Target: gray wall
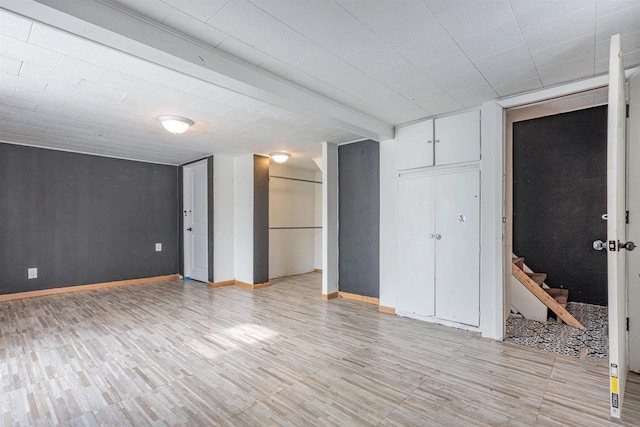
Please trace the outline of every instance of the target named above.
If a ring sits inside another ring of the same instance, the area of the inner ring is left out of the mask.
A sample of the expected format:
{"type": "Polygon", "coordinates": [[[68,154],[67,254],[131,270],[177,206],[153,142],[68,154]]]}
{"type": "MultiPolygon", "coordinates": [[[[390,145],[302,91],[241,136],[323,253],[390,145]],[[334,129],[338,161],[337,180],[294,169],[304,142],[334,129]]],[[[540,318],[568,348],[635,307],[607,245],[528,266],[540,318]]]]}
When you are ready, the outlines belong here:
{"type": "Polygon", "coordinates": [[[371,140],[338,146],[339,214],[339,291],[379,298],[379,234],[380,218],[379,205],[380,201],[379,186],[380,179],[379,162],[379,143],[371,140]]]}
{"type": "Polygon", "coordinates": [[[207,205],[208,223],[207,227],[208,233],[208,278],[209,282],[214,282],[214,156],[207,156],[207,205]]]}
{"type": "Polygon", "coordinates": [[[177,234],[177,167],[34,148],[0,143],[0,272],[0,293],[10,293],[173,274],[178,271],[177,234]],[[28,267],[38,267],[38,279],[27,280],[28,267]],[[164,250],[155,253],[155,243],[162,243],[164,250]]]}
{"type": "Polygon", "coordinates": [[[253,284],[265,283],[269,281],[269,157],[254,155],[254,243],[253,247],[254,255],[254,270],[253,284]]]}

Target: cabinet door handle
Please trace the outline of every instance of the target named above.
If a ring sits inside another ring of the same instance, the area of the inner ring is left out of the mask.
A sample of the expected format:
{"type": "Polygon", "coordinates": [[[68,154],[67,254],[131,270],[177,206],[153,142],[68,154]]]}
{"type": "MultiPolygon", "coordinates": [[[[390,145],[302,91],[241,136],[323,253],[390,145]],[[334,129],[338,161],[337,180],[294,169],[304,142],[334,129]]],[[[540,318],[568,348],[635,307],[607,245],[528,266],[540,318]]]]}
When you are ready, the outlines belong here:
{"type": "Polygon", "coordinates": [[[438,139],[434,142],[439,143],[440,143],[440,140],[438,139]]]}
{"type": "Polygon", "coordinates": [[[428,236],[429,238],[433,238],[436,236],[433,234],[429,234],[428,236]]]}
{"type": "Polygon", "coordinates": [[[441,239],[441,235],[440,234],[436,234],[435,236],[436,240],[440,240],[441,239]]]}
{"type": "Polygon", "coordinates": [[[431,140],[427,140],[427,144],[431,144],[433,142],[431,140]]]}

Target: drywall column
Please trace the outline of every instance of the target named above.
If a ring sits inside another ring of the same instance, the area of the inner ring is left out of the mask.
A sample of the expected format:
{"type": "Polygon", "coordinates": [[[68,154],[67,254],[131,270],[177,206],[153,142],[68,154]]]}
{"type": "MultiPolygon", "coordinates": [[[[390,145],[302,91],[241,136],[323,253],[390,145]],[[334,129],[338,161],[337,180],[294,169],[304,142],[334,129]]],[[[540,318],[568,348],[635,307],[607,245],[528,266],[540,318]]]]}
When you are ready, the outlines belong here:
{"type": "Polygon", "coordinates": [[[480,263],[480,288],[481,292],[480,307],[480,328],[483,336],[501,341],[504,337],[505,315],[505,289],[503,259],[503,231],[504,157],[503,129],[504,125],[503,109],[494,101],[483,103],[481,111],[481,137],[482,147],[481,170],[481,229],[480,242],[481,246],[480,263]]]}
{"type": "Polygon", "coordinates": [[[256,284],[267,283],[269,279],[269,157],[266,156],[254,155],[253,168],[253,181],[254,185],[253,204],[254,215],[253,216],[253,279],[252,284],[256,284]]]}
{"type": "Polygon", "coordinates": [[[213,255],[214,275],[213,279],[214,283],[230,282],[234,280],[234,166],[234,159],[220,156],[214,156],[214,177],[213,186],[215,207],[213,221],[215,232],[213,236],[213,255]]]}
{"type": "Polygon", "coordinates": [[[323,156],[322,169],[323,173],[322,196],[322,226],[323,246],[322,267],[323,271],[322,284],[322,290],[323,298],[329,298],[335,296],[338,291],[338,151],[336,145],[323,141],[322,146],[323,156]]]}
{"type": "Polygon", "coordinates": [[[214,156],[208,156],[207,159],[207,235],[207,242],[208,258],[207,262],[208,268],[208,282],[214,282],[214,256],[215,255],[214,248],[214,156]]]}
{"type": "Polygon", "coordinates": [[[379,174],[380,158],[379,143],[373,139],[339,145],[338,150],[338,189],[339,233],[338,237],[339,273],[339,291],[379,299],[379,242],[380,220],[379,214],[380,202],[379,194],[380,188],[380,178],[379,174]]]}
{"type": "Polygon", "coordinates": [[[385,140],[380,143],[380,262],[380,311],[395,313],[396,299],[396,206],[397,182],[398,176],[396,158],[396,140],[385,140]]]}
{"type": "Polygon", "coordinates": [[[234,163],[234,211],[235,215],[234,230],[235,241],[234,250],[234,260],[235,280],[251,284],[253,283],[253,216],[254,212],[253,199],[254,184],[253,179],[253,154],[237,157],[234,163]]]}
{"type": "Polygon", "coordinates": [[[235,220],[234,229],[235,239],[234,252],[235,280],[244,284],[254,285],[268,283],[268,203],[269,161],[268,157],[251,154],[235,158],[234,178],[235,220]]]}

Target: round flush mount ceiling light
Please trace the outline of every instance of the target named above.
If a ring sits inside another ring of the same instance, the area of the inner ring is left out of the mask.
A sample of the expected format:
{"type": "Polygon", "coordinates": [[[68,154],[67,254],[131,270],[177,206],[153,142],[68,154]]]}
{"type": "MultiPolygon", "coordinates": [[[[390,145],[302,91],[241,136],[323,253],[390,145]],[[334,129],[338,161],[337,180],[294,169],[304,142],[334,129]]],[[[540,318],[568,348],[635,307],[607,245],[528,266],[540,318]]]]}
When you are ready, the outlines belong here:
{"type": "Polygon", "coordinates": [[[190,126],[195,123],[191,120],[183,117],[171,115],[162,115],[157,118],[162,124],[166,130],[174,134],[180,134],[185,132],[190,126]]]}
{"type": "Polygon", "coordinates": [[[283,152],[272,152],[274,153],[270,153],[270,157],[276,162],[278,163],[282,163],[286,162],[291,155],[289,153],[283,152]]]}

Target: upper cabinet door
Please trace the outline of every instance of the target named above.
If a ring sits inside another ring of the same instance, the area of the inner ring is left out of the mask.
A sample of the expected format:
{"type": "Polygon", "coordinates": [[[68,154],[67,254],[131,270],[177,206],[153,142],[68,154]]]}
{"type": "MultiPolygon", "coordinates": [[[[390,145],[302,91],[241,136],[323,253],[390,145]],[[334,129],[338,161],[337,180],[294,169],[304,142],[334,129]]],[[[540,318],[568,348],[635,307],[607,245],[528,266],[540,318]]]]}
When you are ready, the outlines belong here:
{"type": "Polygon", "coordinates": [[[480,112],[477,110],[442,118],[435,119],[435,165],[442,165],[480,160],[480,112]]]}
{"type": "Polygon", "coordinates": [[[399,128],[397,137],[398,145],[398,170],[403,170],[412,169],[430,166],[434,165],[433,120],[428,120],[399,128]]]}

